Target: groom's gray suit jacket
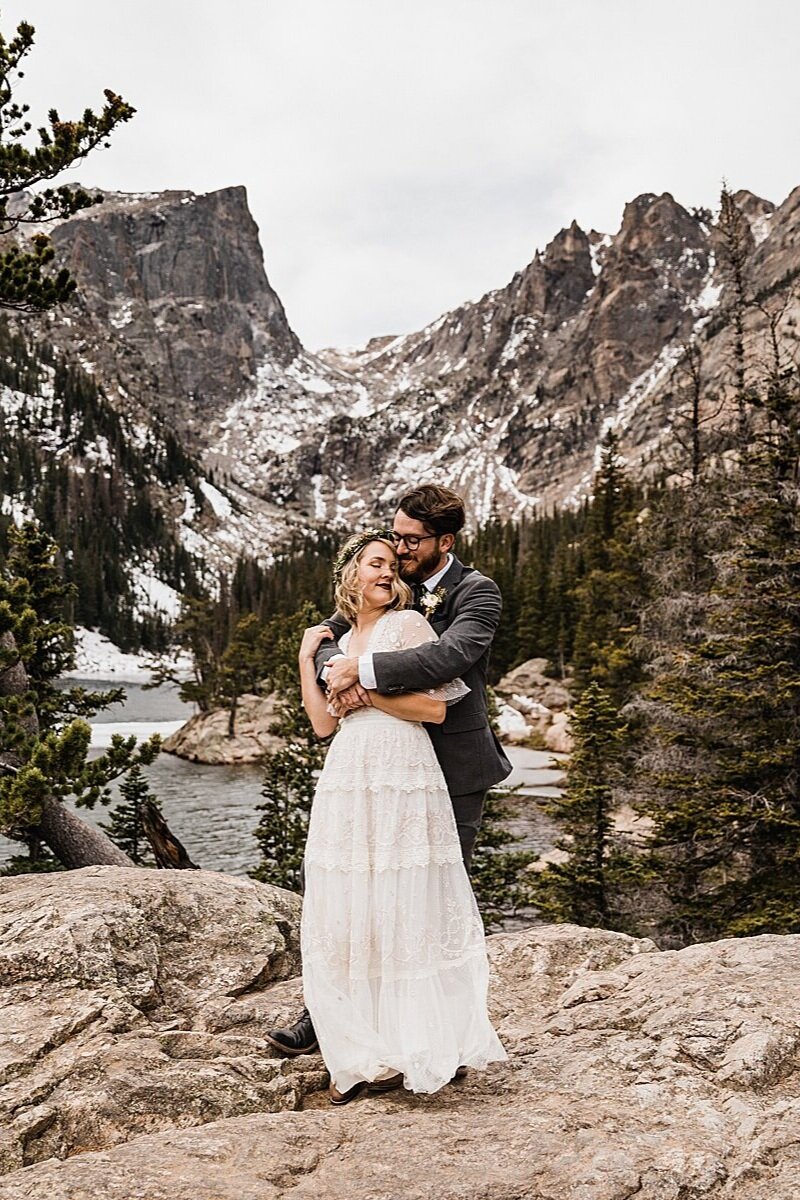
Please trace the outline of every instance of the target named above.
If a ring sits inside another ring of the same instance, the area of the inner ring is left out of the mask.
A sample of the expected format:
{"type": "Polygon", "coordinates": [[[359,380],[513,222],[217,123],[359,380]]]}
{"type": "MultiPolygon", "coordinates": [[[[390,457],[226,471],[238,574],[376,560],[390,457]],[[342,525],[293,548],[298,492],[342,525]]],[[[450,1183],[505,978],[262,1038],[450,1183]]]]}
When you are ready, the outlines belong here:
{"type": "MultiPolygon", "coordinates": [[[[442,725],[426,725],[452,797],[484,791],[507,777],[512,768],[489,723],[486,687],[491,644],[499,622],[502,606],[501,594],[494,581],[455,559],[439,584],[446,595],[430,619],[440,641],[401,651],[374,653],[373,662],[378,692],[385,695],[426,690],[460,677],[471,691],[463,700],[449,706],[442,725]]],[[[323,642],[315,659],[318,675],[329,658],[341,652],[336,642],[323,642]]],[[[339,639],[350,626],[338,612],[325,622],[339,639]]]]}

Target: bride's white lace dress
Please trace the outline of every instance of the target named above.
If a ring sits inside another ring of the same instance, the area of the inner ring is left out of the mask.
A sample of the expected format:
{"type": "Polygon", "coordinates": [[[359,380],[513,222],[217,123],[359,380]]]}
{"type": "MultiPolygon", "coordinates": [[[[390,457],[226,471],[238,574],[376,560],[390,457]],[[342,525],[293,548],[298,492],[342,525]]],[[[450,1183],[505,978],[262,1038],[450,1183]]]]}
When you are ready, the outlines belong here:
{"type": "MultiPolygon", "coordinates": [[[[346,716],[334,738],[316,788],[305,855],[305,886],[301,932],[304,995],[333,1084],[342,1092],[363,1080],[371,1081],[402,1071],[406,1089],[431,1093],[450,1081],[459,1065],[481,1067],[507,1057],[487,1015],[488,966],[482,922],[462,858],[452,803],[429,737],[422,724],[403,720],[368,707],[346,716]]],[[[399,650],[437,639],[424,616],[409,610],[384,614],[373,629],[369,650],[399,650]]],[[[444,700],[463,696],[467,690],[459,680],[428,693],[444,700]]],[[[346,652],[348,634],[339,643],[346,652]]]]}

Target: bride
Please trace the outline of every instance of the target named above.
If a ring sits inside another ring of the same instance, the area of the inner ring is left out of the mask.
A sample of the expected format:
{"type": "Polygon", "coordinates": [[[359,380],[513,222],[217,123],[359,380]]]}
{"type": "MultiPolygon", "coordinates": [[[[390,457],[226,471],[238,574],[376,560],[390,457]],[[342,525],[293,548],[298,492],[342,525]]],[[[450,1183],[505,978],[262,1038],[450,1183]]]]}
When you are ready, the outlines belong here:
{"type": "MultiPolygon", "coordinates": [[[[430,739],[422,723],[442,723],[447,705],[469,692],[460,679],[427,692],[386,696],[370,691],[369,705],[338,719],[318,685],[313,658],[322,640],[333,635],[326,625],[306,630],[298,655],[304,705],[317,736],[328,737],[339,726],[316,787],[305,850],[305,885],[301,931],[304,995],[331,1079],[330,1102],[344,1104],[366,1089],[383,1092],[402,1085],[414,1092],[434,1092],[453,1079],[460,1067],[481,1067],[507,1057],[487,1015],[488,964],[482,923],[463,861],[452,804],[430,739]]],[[[396,550],[386,531],[368,530],[347,540],[334,565],[335,602],[352,627],[339,642],[349,655],[404,649],[437,640],[425,616],[408,608],[412,592],[398,576],[396,550]]]]}

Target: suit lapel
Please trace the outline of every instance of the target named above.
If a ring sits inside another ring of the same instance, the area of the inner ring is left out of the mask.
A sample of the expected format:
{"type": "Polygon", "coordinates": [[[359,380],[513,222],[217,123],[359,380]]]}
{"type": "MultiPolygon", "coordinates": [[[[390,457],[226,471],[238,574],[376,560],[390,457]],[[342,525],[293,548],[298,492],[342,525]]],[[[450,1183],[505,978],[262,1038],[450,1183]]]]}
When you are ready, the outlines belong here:
{"type": "Polygon", "coordinates": [[[449,625],[451,599],[453,592],[466,574],[470,573],[472,569],[466,567],[454,556],[453,561],[438,585],[446,593],[441,605],[434,613],[431,619],[431,624],[435,627],[449,625]]]}
{"type": "Polygon", "coordinates": [[[472,569],[466,567],[454,556],[451,565],[441,580],[439,586],[445,589],[448,594],[461,580],[463,576],[472,569]]]}

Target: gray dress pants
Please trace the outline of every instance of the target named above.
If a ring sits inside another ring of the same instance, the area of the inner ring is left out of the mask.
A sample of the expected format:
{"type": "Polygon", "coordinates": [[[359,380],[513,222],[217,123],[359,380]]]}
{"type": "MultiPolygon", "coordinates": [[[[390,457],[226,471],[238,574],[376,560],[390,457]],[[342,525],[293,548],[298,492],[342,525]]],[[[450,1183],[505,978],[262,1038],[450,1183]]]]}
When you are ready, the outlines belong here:
{"type": "Polygon", "coordinates": [[[476,839],[480,828],[483,809],[487,792],[483,790],[469,794],[451,797],[454,810],[464,864],[469,874],[476,839]]]}

